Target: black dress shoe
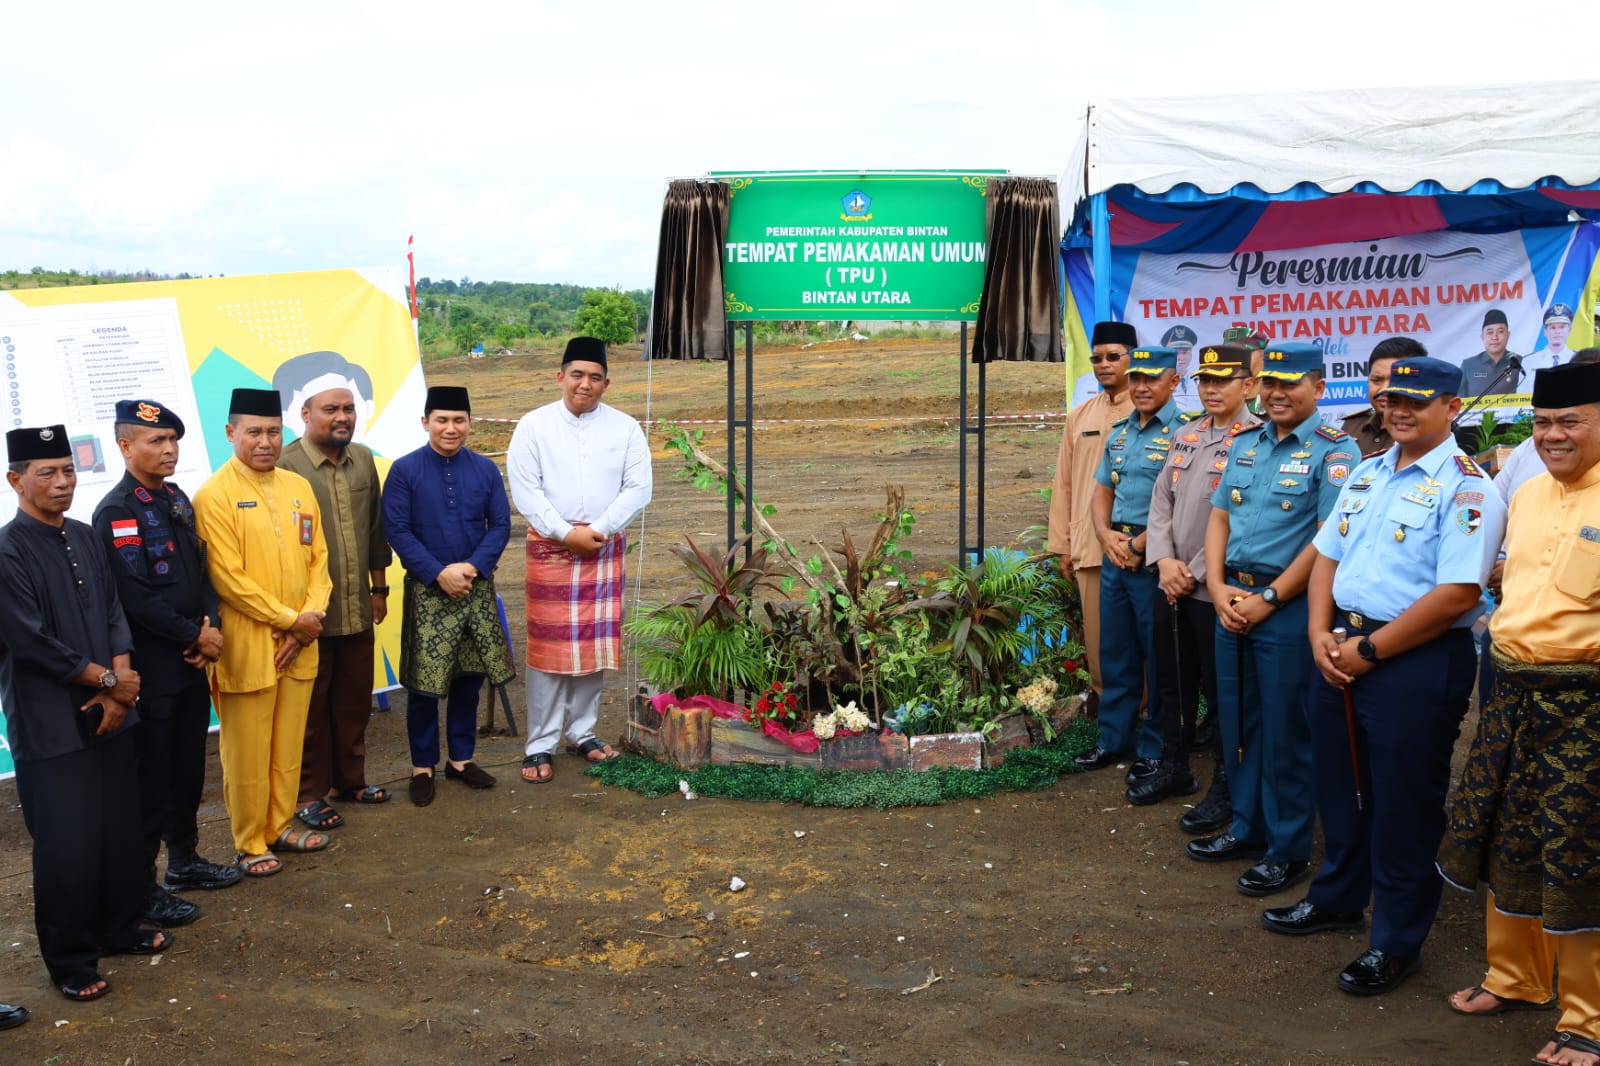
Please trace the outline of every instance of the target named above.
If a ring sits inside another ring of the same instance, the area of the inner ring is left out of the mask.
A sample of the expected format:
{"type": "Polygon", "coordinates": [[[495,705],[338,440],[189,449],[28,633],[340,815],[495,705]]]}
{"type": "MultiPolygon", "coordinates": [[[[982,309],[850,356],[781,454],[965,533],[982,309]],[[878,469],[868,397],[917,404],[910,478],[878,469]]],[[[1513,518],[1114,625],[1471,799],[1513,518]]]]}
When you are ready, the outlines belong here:
{"type": "Polygon", "coordinates": [[[418,807],[424,807],[432,803],[435,797],[435,781],[432,773],[411,774],[408,786],[408,793],[410,801],[418,807]]]}
{"type": "Polygon", "coordinates": [[[197,904],[181,898],[161,886],[152,884],[144,912],[144,921],[162,928],[174,928],[188,924],[196,920],[200,915],[200,909],[197,904]]]}
{"type": "Polygon", "coordinates": [[[1304,880],[1310,873],[1309,862],[1302,860],[1284,862],[1264,860],[1249,868],[1236,882],[1236,888],[1242,894],[1255,897],[1268,896],[1282,891],[1304,880]]]}
{"type": "Polygon", "coordinates": [[[1156,774],[1161,770],[1163,764],[1161,759],[1150,759],[1141,757],[1135,760],[1130,766],[1125,779],[1126,784],[1131,786],[1156,774]]]}
{"type": "Polygon", "coordinates": [[[1226,832],[1217,836],[1191,841],[1187,844],[1186,849],[1190,857],[1198,861],[1209,862],[1216,862],[1247,859],[1258,860],[1264,857],[1267,849],[1265,844],[1240,841],[1226,832]]]}
{"type": "Polygon", "coordinates": [[[1095,770],[1114,764],[1126,756],[1110,751],[1098,746],[1092,750],[1074,758],[1074,762],[1082,770],[1095,770]]]}
{"type": "Polygon", "coordinates": [[[1232,823],[1231,791],[1225,777],[1215,777],[1203,800],[1179,819],[1180,830],[1193,835],[1213,833],[1227,828],[1232,823]]]}
{"type": "Polygon", "coordinates": [[[1197,725],[1189,750],[1194,751],[1204,751],[1211,747],[1217,738],[1217,730],[1214,717],[1209,716],[1197,725]]]}
{"type": "Polygon", "coordinates": [[[1185,769],[1166,764],[1153,774],[1141,779],[1127,790],[1126,797],[1132,805],[1147,805],[1157,803],[1173,796],[1188,796],[1198,791],[1199,785],[1192,773],[1185,769]]]}
{"type": "Polygon", "coordinates": [[[460,780],[473,789],[485,789],[493,787],[497,780],[486,771],[482,770],[475,762],[469,761],[459,770],[447,762],[445,769],[445,775],[447,779],[460,780]]]}
{"type": "Polygon", "coordinates": [[[212,890],[231,886],[239,882],[242,876],[237,866],[226,866],[209,862],[196,855],[186,859],[175,861],[169,858],[165,876],[165,887],[170,890],[179,891],[195,889],[200,890],[212,890]]]}
{"type": "Polygon", "coordinates": [[[1314,905],[1306,899],[1290,907],[1269,909],[1262,913],[1261,922],[1268,930],[1286,935],[1299,936],[1335,930],[1360,929],[1364,924],[1364,911],[1350,912],[1335,911],[1314,905]]]}
{"type": "Polygon", "coordinates": [[[1337,985],[1343,991],[1351,994],[1370,996],[1384,994],[1394,989],[1420,968],[1420,959],[1414,956],[1408,957],[1389,954],[1374,948],[1370,948],[1338,974],[1337,985]]]}
{"type": "Polygon", "coordinates": [[[26,1022],[29,1016],[29,1012],[25,1007],[7,1004],[0,1004],[0,1030],[14,1028],[26,1022]]]}

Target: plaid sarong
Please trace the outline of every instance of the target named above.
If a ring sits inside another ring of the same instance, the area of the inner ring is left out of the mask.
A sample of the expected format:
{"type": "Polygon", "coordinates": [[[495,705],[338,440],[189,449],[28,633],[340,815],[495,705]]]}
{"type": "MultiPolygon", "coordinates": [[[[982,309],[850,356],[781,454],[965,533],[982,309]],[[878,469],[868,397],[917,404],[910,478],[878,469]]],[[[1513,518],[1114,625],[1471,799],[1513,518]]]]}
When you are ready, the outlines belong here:
{"type": "Polygon", "coordinates": [[[562,675],[584,675],[620,667],[624,587],[623,557],[627,546],[624,533],[609,537],[600,552],[589,558],[579,558],[562,545],[530,530],[527,539],[526,589],[527,665],[541,672],[562,675]]]}
{"type": "Polygon", "coordinates": [[[1600,930],[1600,663],[1530,664],[1514,660],[1491,647],[1497,679],[1480,715],[1479,725],[1462,778],[1447,805],[1448,830],[1439,855],[1439,870],[1451,884],[1470,890],[1485,882],[1495,894],[1496,908],[1507,914],[1540,918],[1550,933],[1600,930]]]}
{"type": "Polygon", "coordinates": [[[508,635],[502,625],[492,579],[479,577],[466,597],[454,600],[433,584],[426,586],[408,573],[405,577],[399,680],[411,691],[439,698],[447,698],[453,680],[460,675],[483,674],[492,685],[501,685],[515,676],[508,635]]]}

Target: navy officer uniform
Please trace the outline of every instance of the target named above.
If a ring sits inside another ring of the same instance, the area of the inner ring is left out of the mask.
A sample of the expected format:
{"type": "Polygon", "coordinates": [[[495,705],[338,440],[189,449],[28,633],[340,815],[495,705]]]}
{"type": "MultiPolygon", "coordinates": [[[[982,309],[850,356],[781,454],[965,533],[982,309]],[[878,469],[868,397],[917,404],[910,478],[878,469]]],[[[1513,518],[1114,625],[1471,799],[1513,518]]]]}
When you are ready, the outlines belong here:
{"type": "MultiPolygon", "coordinates": [[[[1307,604],[1303,594],[1280,598],[1274,585],[1308,548],[1319,525],[1331,510],[1357,459],[1353,441],[1314,411],[1290,429],[1271,422],[1238,431],[1211,505],[1227,518],[1220,573],[1210,572],[1214,535],[1207,539],[1208,577],[1215,595],[1226,594],[1232,604],[1254,595],[1275,608],[1242,635],[1217,623],[1215,646],[1223,756],[1234,761],[1229,770],[1233,820],[1225,834],[1190,842],[1188,852],[1195,860],[1261,859],[1236,884],[1242,894],[1260,896],[1278,891],[1307,876],[1315,816],[1312,787],[1312,758],[1307,712],[1313,662],[1307,640],[1307,604]]],[[[1268,345],[1258,377],[1296,383],[1324,369],[1322,351],[1312,344],[1283,342],[1268,345]]]]}
{"type": "MultiPolygon", "coordinates": [[[[219,628],[219,603],[205,567],[205,548],[196,531],[191,501],[182,488],[162,477],[146,476],[147,486],[130,469],[96,506],[93,525],[105,545],[134,641],[133,664],[142,677],[141,722],[134,732],[144,816],[144,849],[150,880],[145,919],[169,927],[195,920],[199,907],[170,894],[169,889],[221,888],[238,882],[238,869],[207,862],[198,853],[197,813],[204,787],[211,704],[205,664],[192,665],[183,658],[196,644],[204,620],[219,628]],[[155,880],[155,866],[163,839],[169,852],[165,887],[155,880]]],[[[186,431],[182,420],[164,404],[149,400],[118,401],[114,418],[117,425],[172,430],[180,440],[186,431]]]]}
{"type": "MultiPolygon", "coordinates": [[[[1156,601],[1161,596],[1154,568],[1145,565],[1141,552],[1135,550],[1139,565],[1125,570],[1104,556],[1100,581],[1100,657],[1104,686],[1099,708],[1099,746],[1076,760],[1085,769],[1096,769],[1133,754],[1138,757],[1129,775],[1130,783],[1157,770],[1162,755],[1161,710],[1155,675],[1154,640],[1156,601]],[[1148,712],[1141,728],[1138,718],[1140,705],[1148,693],[1148,712]]],[[[1138,540],[1146,531],[1153,489],[1165,463],[1174,432],[1193,419],[1171,399],[1146,419],[1137,411],[1112,424],[1095,479],[1112,493],[1111,531],[1138,540]]],[[[1176,353],[1170,348],[1148,347],[1130,350],[1128,374],[1154,376],[1176,372],[1176,353]]]]}
{"type": "MultiPolygon", "coordinates": [[[[1330,607],[1341,665],[1357,657],[1375,665],[1341,689],[1319,674],[1314,680],[1311,715],[1316,791],[1325,842],[1324,860],[1303,902],[1263,914],[1266,928],[1291,935],[1360,926],[1369,898],[1373,903],[1370,949],[1339,979],[1340,988],[1361,995],[1387,991],[1413,970],[1438,908],[1442,884],[1434,863],[1445,828],[1444,808],[1453,750],[1474,681],[1475,651],[1470,629],[1484,608],[1481,599],[1505,529],[1508,510],[1483,471],[1459,449],[1442,420],[1439,437],[1420,459],[1403,458],[1401,443],[1359,464],[1313,543],[1319,555],[1309,592],[1315,640],[1324,639],[1330,607]],[[1428,622],[1427,596],[1437,603],[1446,586],[1458,586],[1465,609],[1454,617],[1454,602],[1428,622]],[[1379,656],[1379,645],[1421,622],[1420,642],[1379,656]]],[[[1398,361],[1382,394],[1421,403],[1460,395],[1462,370],[1439,359],[1421,357],[1398,361]]]]}

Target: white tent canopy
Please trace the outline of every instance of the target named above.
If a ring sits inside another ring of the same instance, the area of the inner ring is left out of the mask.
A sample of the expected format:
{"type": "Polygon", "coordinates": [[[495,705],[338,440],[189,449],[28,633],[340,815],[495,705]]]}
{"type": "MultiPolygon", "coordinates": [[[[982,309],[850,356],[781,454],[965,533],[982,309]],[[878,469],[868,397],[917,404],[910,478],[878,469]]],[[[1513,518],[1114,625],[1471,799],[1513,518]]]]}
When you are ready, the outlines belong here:
{"type": "Polygon", "coordinates": [[[1450,191],[1465,191],[1482,180],[1495,180],[1508,189],[1520,189],[1547,177],[1558,177],[1575,187],[1600,181],[1600,81],[1511,85],[1388,89],[1094,101],[1060,184],[1064,220],[1081,201],[1123,184],[1157,196],[1185,184],[1214,195],[1246,182],[1271,195],[1309,181],[1328,193],[1345,192],[1364,182],[1388,191],[1402,192],[1428,180],[1450,191]]]}

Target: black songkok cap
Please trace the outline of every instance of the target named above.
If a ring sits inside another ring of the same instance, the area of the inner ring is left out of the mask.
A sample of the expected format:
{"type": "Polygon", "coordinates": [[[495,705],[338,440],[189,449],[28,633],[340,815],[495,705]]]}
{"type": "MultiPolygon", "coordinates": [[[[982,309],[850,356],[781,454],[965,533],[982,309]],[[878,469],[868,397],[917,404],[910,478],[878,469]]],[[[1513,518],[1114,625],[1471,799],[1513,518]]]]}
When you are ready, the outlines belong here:
{"type": "Polygon", "coordinates": [[[282,418],[281,398],[277,389],[235,388],[232,393],[229,411],[230,416],[239,415],[282,418]]]}
{"type": "Polygon", "coordinates": [[[1091,339],[1091,347],[1103,344],[1119,344],[1131,349],[1139,345],[1136,330],[1131,324],[1112,321],[1095,323],[1091,339]]]}
{"type": "Polygon", "coordinates": [[[1535,371],[1532,395],[1532,406],[1536,408],[1561,409],[1586,404],[1600,403],[1600,363],[1586,364],[1570,363],[1552,368],[1542,368],[1535,371]]]}
{"type": "Polygon", "coordinates": [[[8,431],[6,437],[8,461],[13,463],[34,460],[71,458],[71,451],[65,425],[58,425],[34,428],[19,428],[8,431]]]}
{"type": "Polygon", "coordinates": [[[575,361],[581,361],[597,363],[603,368],[607,368],[606,346],[603,341],[590,337],[578,336],[570,339],[566,347],[562,361],[562,366],[575,361]]]}
{"type": "Polygon", "coordinates": [[[1494,308],[1485,313],[1483,321],[1482,328],[1487,328],[1492,325],[1508,325],[1508,320],[1502,309],[1494,308]]]}
{"type": "Polygon", "coordinates": [[[185,433],[185,426],[181,419],[167,407],[153,400],[120,400],[115,405],[115,422],[146,426],[150,428],[166,428],[174,430],[176,438],[181,439],[185,433]]]}
{"type": "Polygon", "coordinates": [[[435,410],[460,411],[471,413],[469,392],[464,386],[429,386],[426,396],[424,414],[425,416],[435,410]]]}

